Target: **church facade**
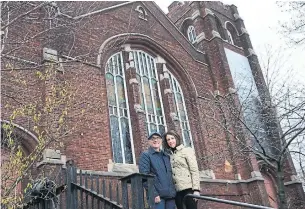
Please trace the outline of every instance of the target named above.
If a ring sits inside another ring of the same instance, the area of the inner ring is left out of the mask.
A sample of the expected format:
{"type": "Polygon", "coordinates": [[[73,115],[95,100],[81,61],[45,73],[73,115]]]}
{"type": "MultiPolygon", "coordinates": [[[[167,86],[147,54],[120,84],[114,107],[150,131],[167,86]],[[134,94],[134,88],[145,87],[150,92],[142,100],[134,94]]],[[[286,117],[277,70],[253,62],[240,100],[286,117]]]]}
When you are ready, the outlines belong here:
{"type": "MultiPolygon", "coordinates": [[[[140,2],[59,2],[52,4],[47,12],[43,10],[35,11],[34,17],[28,19],[9,31],[7,40],[23,36],[28,29],[31,33],[42,31],[51,24],[55,29],[33,38],[30,46],[21,51],[3,57],[2,68],[7,68],[7,63],[14,62],[17,67],[21,61],[29,65],[41,64],[34,69],[44,68],[44,63],[58,63],[57,80],[45,80],[37,83],[34,78],[38,73],[27,70],[17,72],[32,85],[27,86],[23,100],[27,102],[44,101],[54,85],[69,81],[72,89],[77,89],[74,94],[74,101],[65,119],[74,129],[66,136],[64,145],[56,153],[61,156],[56,161],[72,160],[78,168],[89,170],[115,172],[136,172],[140,153],[147,148],[147,138],[150,133],[156,131],[161,133],[174,129],[182,136],[184,144],[195,149],[200,170],[201,194],[255,204],[277,207],[276,184],[276,176],[262,165],[262,161],[250,153],[241,155],[233,154],[241,152],[235,138],[217,124],[223,122],[221,110],[213,100],[220,95],[225,95],[237,91],[239,95],[234,101],[240,102],[243,98],[236,85],[245,78],[237,77],[238,72],[249,77],[255,86],[253,94],[258,95],[264,94],[266,90],[261,69],[245,25],[235,5],[226,5],[220,2],[172,2],[167,15],[153,2],[140,2]],[[46,13],[56,13],[56,23],[45,18],[46,13]]],[[[35,122],[21,117],[14,122],[25,140],[23,145],[29,154],[35,145],[35,122]]],[[[285,175],[286,189],[292,197],[304,197],[300,183],[295,180],[295,171],[291,161],[287,160],[287,171],[285,175]]],[[[16,103],[14,99],[2,97],[2,123],[9,121],[13,110],[8,104],[16,103]]],[[[2,75],[2,91],[9,92],[21,87],[12,83],[6,83],[6,77],[10,77],[10,71],[4,71],[2,75]]],[[[201,208],[224,208],[221,204],[201,202],[201,208]]],[[[252,143],[245,130],[244,138],[246,143],[252,143]]],[[[8,52],[13,45],[7,44],[2,52],[8,52]]],[[[49,153],[55,152],[50,145],[49,153]]],[[[232,127],[231,132],[240,133],[232,127]]],[[[47,124],[49,119],[44,118],[47,124]]]]}

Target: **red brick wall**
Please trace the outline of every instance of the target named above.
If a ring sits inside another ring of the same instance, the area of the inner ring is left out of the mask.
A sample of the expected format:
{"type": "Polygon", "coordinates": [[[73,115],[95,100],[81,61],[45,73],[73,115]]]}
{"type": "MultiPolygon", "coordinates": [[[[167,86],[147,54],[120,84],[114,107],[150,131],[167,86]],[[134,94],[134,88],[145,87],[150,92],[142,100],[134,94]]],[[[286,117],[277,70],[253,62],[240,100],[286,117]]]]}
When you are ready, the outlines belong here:
{"type": "MultiPolygon", "coordinates": [[[[200,169],[213,169],[217,179],[233,179],[238,172],[244,180],[251,177],[250,173],[257,168],[255,159],[228,159],[235,168],[230,174],[224,171],[225,158],[217,158],[204,161],[204,157],[208,154],[222,153],[229,157],[231,148],[227,145],[225,133],[218,129],[213,128],[215,121],[205,118],[204,113],[210,109],[206,101],[215,89],[219,89],[221,93],[226,93],[232,82],[223,47],[227,47],[238,53],[245,55],[244,51],[217,38],[209,41],[203,41],[195,47],[205,52],[199,52],[173,27],[160,10],[151,2],[135,2],[130,4],[83,18],[70,28],[60,28],[52,33],[51,42],[45,42],[41,39],[35,50],[29,50],[35,54],[35,60],[41,60],[41,47],[46,46],[64,54],[92,64],[89,65],[71,61],[64,64],[64,74],[60,75],[60,82],[68,81],[74,93],[71,108],[68,113],[67,124],[74,130],[66,139],[62,152],[75,162],[77,166],[83,169],[100,170],[107,170],[108,161],[112,156],[106,86],[105,81],[105,63],[113,53],[123,50],[122,44],[131,44],[132,48],[144,50],[153,56],[159,55],[166,60],[168,68],[180,83],[183,92],[200,169]],[[133,33],[128,36],[118,36],[105,44],[99,62],[102,66],[96,66],[101,45],[109,38],[124,33],[133,33]],[[148,12],[147,21],[140,19],[135,9],[139,4],[148,12]]],[[[246,200],[257,204],[263,201],[264,187],[261,182],[255,182],[248,185],[224,187],[224,184],[211,183],[207,185],[203,184],[202,191],[207,194],[212,191],[227,198],[241,201],[246,200]],[[234,193],[235,197],[229,197],[225,195],[234,193]]],[[[2,91],[6,92],[15,90],[23,93],[22,100],[29,102],[36,100],[43,100],[53,82],[38,83],[34,71],[19,71],[16,73],[30,83],[26,87],[7,82],[11,76],[12,72],[3,73],[2,91]]],[[[195,10],[201,7],[201,13],[205,15],[204,8],[209,8],[218,15],[222,22],[229,20],[234,20],[231,10],[218,3],[186,3],[184,5],[173,7],[168,15],[172,20],[177,21],[177,26],[182,23],[183,19],[191,16],[195,10]]],[[[144,146],[143,142],[146,136],[145,132],[138,131],[138,127],[133,127],[134,142],[137,157],[144,146]]],[[[204,19],[202,23],[198,20],[197,24],[199,29],[204,29],[207,37],[211,36],[211,29],[216,30],[212,19],[204,19]]],[[[130,103],[131,121],[141,121],[141,116],[138,117],[133,108],[133,95],[129,92],[130,103]]],[[[74,13],[81,14],[90,9],[85,2],[78,3],[74,1],[73,8],[84,8],[74,13]]],[[[28,120],[21,118],[16,123],[31,130],[33,126],[28,120]]],[[[4,107],[1,117],[7,120],[14,108],[4,107]]],[[[96,3],[95,9],[100,9],[112,5],[111,3],[96,3]]],[[[4,106],[16,102],[6,98],[3,102],[4,106]]],[[[127,86],[130,81],[126,80],[127,86]]]]}

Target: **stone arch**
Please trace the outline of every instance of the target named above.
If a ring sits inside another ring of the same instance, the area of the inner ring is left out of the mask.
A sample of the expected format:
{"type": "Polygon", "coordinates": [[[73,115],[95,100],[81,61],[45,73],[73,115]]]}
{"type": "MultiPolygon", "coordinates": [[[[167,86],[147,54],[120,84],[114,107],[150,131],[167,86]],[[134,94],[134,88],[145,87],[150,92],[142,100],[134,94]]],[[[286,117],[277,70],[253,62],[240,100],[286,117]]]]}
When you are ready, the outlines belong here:
{"type": "Polygon", "coordinates": [[[236,45],[238,46],[239,44],[238,35],[239,37],[238,30],[236,28],[231,22],[227,21],[225,23],[225,27],[227,31],[228,35],[228,39],[230,40],[228,40],[231,44],[236,45]]]}
{"type": "Polygon", "coordinates": [[[189,18],[185,18],[182,22],[181,27],[180,25],[180,30],[182,33],[186,38],[188,37],[187,32],[187,31],[189,27],[189,26],[193,26],[193,21],[191,17],[187,17],[189,18]]]}
{"type": "Polygon", "coordinates": [[[4,124],[11,124],[14,128],[13,130],[13,134],[17,136],[20,140],[21,145],[25,154],[28,155],[33,151],[38,144],[38,139],[33,133],[21,126],[17,124],[11,123],[9,121],[1,120],[1,138],[4,137],[5,137],[2,126],[4,124]]]}

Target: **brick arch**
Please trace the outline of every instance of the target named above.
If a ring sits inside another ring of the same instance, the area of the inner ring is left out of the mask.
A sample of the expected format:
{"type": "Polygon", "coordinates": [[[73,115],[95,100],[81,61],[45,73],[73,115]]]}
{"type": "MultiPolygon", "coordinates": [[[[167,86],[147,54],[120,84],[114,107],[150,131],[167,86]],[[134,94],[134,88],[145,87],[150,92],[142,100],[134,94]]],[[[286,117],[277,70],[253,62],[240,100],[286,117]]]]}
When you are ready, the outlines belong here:
{"type": "Polygon", "coordinates": [[[180,29],[180,30],[186,38],[187,36],[188,38],[187,34],[187,30],[189,26],[193,25],[193,21],[191,17],[187,17],[189,18],[186,18],[183,20],[181,25],[179,29],[180,29]]]}
{"type": "Polygon", "coordinates": [[[226,21],[224,24],[226,29],[228,29],[228,27],[232,27],[232,29],[234,29],[237,36],[239,36],[238,30],[237,29],[234,25],[234,24],[229,21],[226,21]]]}
{"type": "MultiPolygon", "coordinates": [[[[17,124],[12,123],[13,127],[14,127],[13,134],[14,134],[20,138],[21,140],[20,142],[22,147],[25,154],[28,155],[33,151],[38,144],[38,139],[33,133],[21,126],[17,124]]],[[[2,128],[2,124],[11,124],[9,121],[1,120],[1,130],[2,128]]]]}
{"type": "Polygon", "coordinates": [[[226,21],[225,23],[225,27],[228,33],[230,33],[232,37],[234,44],[235,45],[239,46],[240,45],[239,40],[239,35],[238,31],[234,25],[235,24],[230,23],[232,22],[226,21]]]}
{"type": "Polygon", "coordinates": [[[178,60],[167,51],[164,47],[160,45],[154,40],[149,36],[137,33],[127,33],[125,34],[121,34],[113,36],[107,39],[101,46],[99,50],[99,54],[97,58],[97,63],[101,68],[102,74],[104,74],[105,64],[111,55],[112,56],[116,52],[124,50],[124,45],[128,44],[144,51],[145,51],[154,56],[158,55],[164,59],[167,63],[168,68],[173,74],[181,85],[183,92],[188,92],[188,96],[193,98],[197,98],[198,93],[194,83],[191,77],[187,71],[183,67],[178,60]]]}
{"type": "Polygon", "coordinates": [[[277,189],[276,180],[275,175],[276,177],[276,171],[271,167],[264,162],[265,161],[260,160],[258,162],[260,169],[262,175],[264,179],[265,188],[267,193],[269,202],[271,207],[276,208],[278,208],[278,204],[277,189]]]}

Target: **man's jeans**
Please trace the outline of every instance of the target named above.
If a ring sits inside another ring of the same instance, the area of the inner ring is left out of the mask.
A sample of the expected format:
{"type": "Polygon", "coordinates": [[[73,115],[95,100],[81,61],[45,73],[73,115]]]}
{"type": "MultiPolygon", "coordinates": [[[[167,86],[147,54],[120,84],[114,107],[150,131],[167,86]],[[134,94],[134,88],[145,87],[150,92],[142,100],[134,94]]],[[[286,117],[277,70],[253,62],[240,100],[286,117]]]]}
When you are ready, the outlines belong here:
{"type": "Polygon", "coordinates": [[[177,208],[175,206],[175,199],[170,199],[164,200],[166,199],[161,199],[161,202],[159,203],[155,203],[155,205],[154,209],[173,209],[177,208]]]}

